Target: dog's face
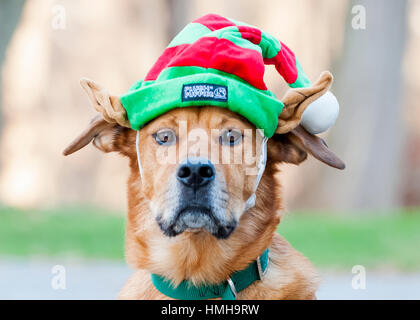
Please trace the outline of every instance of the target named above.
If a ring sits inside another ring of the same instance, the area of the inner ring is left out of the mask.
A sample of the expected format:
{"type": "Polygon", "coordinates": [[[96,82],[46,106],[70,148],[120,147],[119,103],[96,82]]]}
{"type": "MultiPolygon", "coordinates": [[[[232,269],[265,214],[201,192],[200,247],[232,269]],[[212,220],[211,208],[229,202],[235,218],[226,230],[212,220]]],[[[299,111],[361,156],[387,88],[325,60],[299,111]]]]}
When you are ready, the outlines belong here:
{"type": "Polygon", "coordinates": [[[139,151],[143,175],[142,182],[145,195],[156,220],[164,234],[168,236],[175,236],[183,232],[208,232],[218,238],[227,238],[235,228],[245,207],[246,202],[252,194],[256,182],[258,161],[262,148],[262,135],[245,119],[226,109],[205,106],[197,108],[181,108],[170,111],[151,122],[140,131],[139,140],[139,151]]]}
{"type": "MultiPolygon", "coordinates": [[[[102,115],[93,120],[90,126],[64,151],[65,155],[75,152],[93,140],[95,146],[105,152],[117,151],[130,158],[132,176],[138,188],[132,182],[130,191],[139,193],[148,206],[148,225],[152,219],[164,236],[173,237],[183,233],[207,233],[219,239],[228,238],[238,225],[245,210],[247,201],[255,191],[263,146],[263,135],[247,120],[225,108],[204,106],[174,109],[152,120],[138,132],[138,155],[136,151],[136,132],[126,127],[128,122],[118,97],[108,95],[106,91],[91,81],[82,83],[95,107],[102,115]],[[138,159],[141,165],[137,166],[138,159]]],[[[273,138],[269,139],[267,147],[267,165],[272,166],[281,162],[298,164],[306,158],[308,152],[318,159],[336,168],[343,168],[344,164],[329,150],[321,139],[306,132],[299,124],[303,112],[308,104],[324,93],[330,86],[332,79],[330,74],[324,73],[313,87],[290,90],[283,100],[285,107],[279,118],[279,126],[273,138]]],[[[140,198],[128,196],[131,200],[140,198]]],[[[138,225],[135,230],[145,227],[138,225]]]]}

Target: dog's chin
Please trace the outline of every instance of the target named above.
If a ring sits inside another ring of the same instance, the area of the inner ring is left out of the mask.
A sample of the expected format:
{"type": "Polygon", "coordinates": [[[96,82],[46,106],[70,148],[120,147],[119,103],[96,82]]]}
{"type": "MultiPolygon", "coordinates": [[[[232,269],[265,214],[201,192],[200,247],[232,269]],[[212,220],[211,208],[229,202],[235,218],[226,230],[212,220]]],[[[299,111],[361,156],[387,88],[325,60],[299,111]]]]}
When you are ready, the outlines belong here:
{"type": "Polygon", "coordinates": [[[215,217],[211,209],[203,207],[197,207],[193,206],[191,207],[187,207],[182,209],[177,213],[173,223],[169,224],[165,224],[158,220],[158,223],[161,229],[166,236],[173,237],[185,232],[186,233],[196,234],[205,233],[209,233],[218,239],[225,239],[229,237],[236,227],[236,222],[224,223],[215,217]]]}

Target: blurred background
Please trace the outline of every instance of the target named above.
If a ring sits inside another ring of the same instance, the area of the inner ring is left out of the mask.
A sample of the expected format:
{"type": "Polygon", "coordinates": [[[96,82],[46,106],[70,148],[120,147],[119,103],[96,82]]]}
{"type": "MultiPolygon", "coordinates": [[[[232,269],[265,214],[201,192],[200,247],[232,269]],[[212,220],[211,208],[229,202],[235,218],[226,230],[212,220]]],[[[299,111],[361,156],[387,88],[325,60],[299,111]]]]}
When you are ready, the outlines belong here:
{"type": "MultiPolygon", "coordinates": [[[[95,114],[79,84],[80,77],[88,77],[103,85],[114,94],[122,94],[136,81],[142,79],[172,38],[189,22],[207,13],[216,13],[255,25],[277,37],[294,51],[310,79],[315,81],[322,70],[331,70],[336,79],[332,88],[340,103],[340,115],[335,126],[323,135],[332,150],[344,160],[347,166],[343,172],[332,169],[311,158],[299,167],[284,165],[282,169],[286,213],[278,232],[314,263],[324,277],[319,298],[420,298],[420,104],[420,0],[383,1],[311,0],[290,1],[268,0],[253,1],[249,0],[128,0],[122,1],[100,0],[0,0],[0,298],[113,298],[131,273],[124,263],[124,224],[128,167],[126,160],[114,154],[104,154],[90,146],[69,157],[63,157],[61,152],[86,126],[95,114]],[[54,290],[51,286],[53,265],[66,266],[67,290],[54,290]],[[353,267],[358,265],[366,269],[366,289],[359,290],[352,288],[352,279],[356,276],[353,267]]],[[[286,89],[285,83],[273,68],[267,67],[266,84],[280,98],[286,89]]]]}

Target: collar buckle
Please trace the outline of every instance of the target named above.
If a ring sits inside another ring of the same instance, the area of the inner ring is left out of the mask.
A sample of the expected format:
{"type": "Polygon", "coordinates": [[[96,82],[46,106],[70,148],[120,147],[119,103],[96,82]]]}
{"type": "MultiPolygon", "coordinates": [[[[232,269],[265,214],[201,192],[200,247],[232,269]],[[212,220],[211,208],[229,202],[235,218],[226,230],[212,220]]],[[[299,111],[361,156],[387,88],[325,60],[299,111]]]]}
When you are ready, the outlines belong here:
{"type": "Polygon", "coordinates": [[[235,299],[236,299],[237,295],[237,291],[235,286],[231,278],[229,277],[227,280],[228,283],[232,293],[235,299]]]}
{"type": "Polygon", "coordinates": [[[266,273],[268,268],[267,269],[267,266],[263,272],[261,261],[261,256],[258,256],[257,260],[256,258],[258,272],[260,280],[262,280],[264,277],[266,273]]]}

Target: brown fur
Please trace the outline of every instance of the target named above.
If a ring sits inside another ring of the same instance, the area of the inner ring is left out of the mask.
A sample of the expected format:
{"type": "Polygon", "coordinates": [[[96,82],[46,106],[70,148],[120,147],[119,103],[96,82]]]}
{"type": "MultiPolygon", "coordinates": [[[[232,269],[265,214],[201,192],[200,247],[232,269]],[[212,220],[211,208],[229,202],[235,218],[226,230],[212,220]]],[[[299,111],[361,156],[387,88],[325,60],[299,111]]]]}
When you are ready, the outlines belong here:
{"type": "MultiPolygon", "coordinates": [[[[282,208],[281,187],[275,176],[278,169],[277,163],[284,161],[297,164],[306,159],[306,151],[297,148],[284,136],[280,139],[270,140],[267,166],[258,190],[256,206],[243,215],[234,233],[227,240],[218,240],[208,233],[185,233],[170,240],[162,234],[154,220],[150,215],[150,211],[144,200],[137,163],[135,148],[135,132],[118,127],[113,142],[114,149],[129,157],[131,173],[128,182],[128,218],[126,230],[126,257],[129,264],[137,270],[127,282],[119,295],[120,299],[162,299],[167,298],[154,288],[150,280],[150,271],[168,276],[176,284],[185,279],[189,279],[197,284],[207,281],[218,283],[227,279],[231,273],[244,268],[253,261],[268,247],[270,248],[270,265],[263,281],[257,282],[239,294],[239,299],[313,299],[318,285],[318,277],[310,262],[290,246],[288,242],[275,233],[280,220],[280,212],[282,208]]],[[[211,113],[213,118],[220,112],[218,108],[210,108],[215,110],[211,113]]],[[[146,165],[145,171],[154,172],[153,168],[146,165]]],[[[195,112],[191,109],[183,112],[195,112]]]]}
{"type": "MultiPolygon", "coordinates": [[[[216,172],[223,177],[229,199],[226,203],[226,215],[235,215],[239,219],[237,227],[228,239],[218,239],[206,231],[192,232],[186,231],[174,237],[163,235],[149,204],[165,206],[164,192],[166,184],[177,168],[177,164],[162,164],[156,159],[159,147],[151,134],[162,128],[170,128],[179,134],[180,120],[188,124],[187,131],[195,129],[203,130],[211,137],[211,129],[234,127],[241,130],[250,129],[257,136],[255,127],[244,118],[226,109],[215,107],[181,108],[172,110],[150,122],[140,130],[140,156],[144,172],[143,180],[140,178],[135,145],[136,132],[126,127],[125,114],[120,105],[118,98],[111,96],[99,86],[89,80],[81,81],[95,108],[101,113],[103,118],[94,119],[89,128],[63,152],[68,155],[82,148],[92,140],[96,147],[105,152],[117,152],[129,158],[130,174],[128,181],[128,214],[126,230],[126,260],[136,271],[121,290],[119,299],[169,299],[154,288],[151,282],[150,273],[155,273],[170,279],[175,286],[186,278],[197,285],[207,282],[218,283],[226,280],[234,272],[243,269],[260,255],[268,247],[270,251],[267,273],[261,281],[257,281],[237,295],[239,299],[314,299],[319,279],[311,263],[276,232],[281,217],[282,203],[280,182],[276,178],[280,162],[298,164],[305,160],[308,152],[329,165],[340,168],[345,165],[327,147],[322,140],[311,135],[298,125],[302,114],[307,105],[328,89],[333,77],[324,72],[312,88],[291,89],[283,100],[285,104],[284,115],[279,118],[279,128],[277,134],[267,142],[267,165],[258,188],[255,207],[243,213],[246,200],[252,193],[256,177],[244,174],[246,164],[215,164],[216,172]]],[[[182,151],[178,151],[178,160],[195,154],[189,147],[182,151]]],[[[228,147],[219,145],[217,140],[210,139],[207,143],[215,145],[220,150],[228,147]]],[[[228,149],[232,156],[236,149],[228,149]]],[[[176,144],[186,143],[181,139],[176,144]]],[[[241,153],[244,147],[238,149],[241,153]]]]}

